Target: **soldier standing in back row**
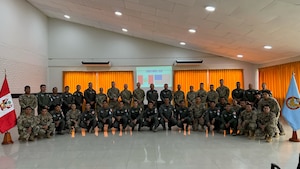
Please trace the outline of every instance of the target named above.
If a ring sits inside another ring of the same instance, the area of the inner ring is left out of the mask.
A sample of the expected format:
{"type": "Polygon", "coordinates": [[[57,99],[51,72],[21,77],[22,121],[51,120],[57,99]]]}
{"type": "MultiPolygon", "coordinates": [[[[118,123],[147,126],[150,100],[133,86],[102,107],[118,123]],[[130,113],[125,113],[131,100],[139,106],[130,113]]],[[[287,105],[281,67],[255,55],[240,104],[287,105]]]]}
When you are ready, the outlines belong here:
{"type": "Polygon", "coordinates": [[[96,101],[95,105],[96,103],[95,110],[97,113],[99,111],[102,106],[103,108],[103,101],[107,100],[107,95],[103,93],[103,88],[102,87],[99,89],[100,93],[96,94],[96,101]]]}
{"type": "Polygon", "coordinates": [[[84,92],[84,97],[87,104],[88,102],[93,110],[95,108],[96,96],[96,91],[93,89],[93,85],[90,81],[88,84],[88,90],[87,88],[84,92]]]}
{"type": "Polygon", "coordinates": [[[74,102],[76,106],[76,109],[80,110],[81,111],[82,111],[82,107],[84,98],[83,93],[79,90],[81,90],[81,86],[79,85],[77,85],[76,88],[76,92],[73,93],[74,102]]]}
{"type": "Polygon", "coordinates": [[[171,103],[173,98],[172,91],[168,89],[168,84],[166,84],[168,83],[164,84],[164,91],[163,89],[160,93],[160,98],[163,103],[164,101],[167,97],[170,103],[171,103]]]}
{"type": "Polygon", "coordinates": [[[204,103],[206,103],[207,99],[207,93],[204,88],[204,83],[200,83],[200,88],[197,92],[197,95],[201,98],[201,102],[204,103]]]}
{"type": "Polygon", "coordinates": [[[194,90],[194,87],[192,86],[190,86],[190,90],[187,94],[188,107],[191,107],[194,103],[195,105],[195,99],[196,101],[197,94],[194,90]]]}
{"type": "Polygon", "coordinates": [[[244,94],[244,90],[240,88],[240,82],[236,82],[236,90],[235,88],[232,92],[232,98],[238,101],[238,104],[243,98],[244,94]]]}
{"type": "Polygon", "coordinates": [[[125,90],[121,91],[120,96],[122,101],[123,101],[125,109],[129,109],[131,106],[132,98],[133,96],[130,90],[128,90],[128,84],[124,84],[124,89],[125,90]]]}
{"type": "Polygon", "coordinates": [[[64,93],[62,95],[63,102],[62,106],[62,110],[63,110],[65,117],[67,113],[71,108],[71,106],[74,101],[73,96],[69,91],[69,86],[65,86],[64,91],[64,93]]]}
{"type": "Polygon", "coordinates": [[[55,106],[58,105],[62,106],[63,100],[61,95],[57,93],[59,92],[58,91],[57,87],[53,87],[52,91],[54,92],[50,95],[51,104],[50,108],[49,112],[50,111],[54,110],[55,106]]]}
{"type": "Polygon", "coordinates": [[[25,94],[21,95],[19,98],[19,102],[21,109],[21,113],[22,115],[25,111],[25,108],[29,106],[31,107],[33,111],[32,112],[33,116],[34,114],[34,110],[37,106],[37,99],[34,95],[30,94],[30,86],[25,86],[24,88],[25,94]]]}
{"type": "Polygon", "coordinates": [[[50,97],[49,94],[46,93],[46,86],[45,84],[41,84],[40,86],[40,90],[42,90],[37,94],[38,106],[38,114],[40,114],[41,110],[44,108],[48,109],[48,111],[49,111],[51,103],[50,97]]]}
{"type": "Polygon", "coordinates": [[[109,107],[113,109],[113,110],[117,108],[118,106],[118,100],[120,93],[119,89],[115,87],[115,83],[113,80],[111,83],[111,87],[109,90],[108,88],[107,95],[109,99],[109,107]]]}
{"type": "Polygon", "coordinates": [[[214,85],[211,84],[210,87],[210,91],[207,92],[207,101],[208,103],[212,101],[215,101],[213,102],[218,103],[219,97],[218,91],[217,93],[214,89],[214,85]]]}
{"type": "Polygon", "coordinates": [[[157,107],[158,94],[157,90],[154,89],[154,84],[150,84],[150,90],[147,91],[146,95],[148,103],[151,102],[153,103],[154,107],[157,107]]]}
{"type": "Polygon", "coordinates": [[[133,92],[133,99],[138,102],[138,107],[144,109],[144,102],[145,94],[144,90],[140,89],[140,82],[137,83],[137,87],[133,92]]]}
{"type": "Polygon", "coordinates": [[[229,97],[230,91],[228,87],[224,86],[224,80],[222,79],[220,79],[220,87],[219,87],[215,90],[217,91],[219,95],[219,99],[220,98],[224,97],[228,103],[228,99],[229,97]]]}
{"type": "Polygon", "coordinates": [[[253,105],[256,98],[255,97],[256,91],[257,90],[253,89],[253,86],[250,82],[249,85],[249,89],[247,90],[245,90],[244,94],[244,98],[248,101],[253,105]]]}
{"type": "Polygon", "coordinates": [[[178,90],[174,93],[174,97],[175,107],[176,109],[180,107],[180,102],[185,100],[185,95],[183,91],[181,91],[181,85],[179,84],[178,83],[177,88],[178,90]]]}

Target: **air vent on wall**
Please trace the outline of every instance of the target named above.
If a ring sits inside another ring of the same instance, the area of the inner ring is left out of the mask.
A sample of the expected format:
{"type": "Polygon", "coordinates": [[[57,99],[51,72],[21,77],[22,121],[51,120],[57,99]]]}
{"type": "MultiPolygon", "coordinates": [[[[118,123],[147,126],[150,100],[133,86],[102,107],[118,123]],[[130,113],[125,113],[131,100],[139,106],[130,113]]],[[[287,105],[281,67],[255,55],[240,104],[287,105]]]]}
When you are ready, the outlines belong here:
{"type": "Polygon", "coordinates": [[[176,60],[174,64],[174,66],[199,66],[202,62],[203,64],[203,60],[176,60]]]}
{"type": "Polygon", "coordinates": [[[82,63],[81,61],[82,65],[87,66],[99,66],[110,67],[111,65],[110,61],[99,62],[97,61],[82,61],[82,63]]]}

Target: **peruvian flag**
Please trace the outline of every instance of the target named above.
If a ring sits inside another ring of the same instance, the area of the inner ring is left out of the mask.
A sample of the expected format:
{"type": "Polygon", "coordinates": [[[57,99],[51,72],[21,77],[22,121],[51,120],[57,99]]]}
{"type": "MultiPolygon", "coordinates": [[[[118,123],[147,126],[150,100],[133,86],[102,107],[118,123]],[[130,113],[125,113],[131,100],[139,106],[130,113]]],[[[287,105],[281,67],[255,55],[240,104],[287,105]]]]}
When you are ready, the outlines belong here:
{"type": "Polygon", "coordinates": [[[12,98],[7,81],[6,76],[5,77],[0,93],[0,132],[3,133],[7,132],[9,129],[13,128],[16,124],[16,115],[13,103],[12,98]]]}

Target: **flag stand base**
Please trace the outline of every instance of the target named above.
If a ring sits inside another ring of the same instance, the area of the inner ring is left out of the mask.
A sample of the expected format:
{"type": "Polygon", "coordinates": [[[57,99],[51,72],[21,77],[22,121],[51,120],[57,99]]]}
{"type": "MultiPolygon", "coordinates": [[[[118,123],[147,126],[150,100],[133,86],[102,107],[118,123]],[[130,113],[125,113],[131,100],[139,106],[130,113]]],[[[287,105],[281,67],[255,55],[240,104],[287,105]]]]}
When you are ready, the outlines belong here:
{"type": "Polygon", "coordinates": [[[6,132],[4,136],[2,144],[4,145],[9,144],[13,144],[14,142],[12,140],[11,136],[9,132],[6,132]]]}
{"type": "Polygon", "coordinates": [[[289,139],[289,141],[294,142],[300,142],[300,139],[298,139],[297,134],[297,132],[295,131],[293,131],[292,138],[289,139]]]}

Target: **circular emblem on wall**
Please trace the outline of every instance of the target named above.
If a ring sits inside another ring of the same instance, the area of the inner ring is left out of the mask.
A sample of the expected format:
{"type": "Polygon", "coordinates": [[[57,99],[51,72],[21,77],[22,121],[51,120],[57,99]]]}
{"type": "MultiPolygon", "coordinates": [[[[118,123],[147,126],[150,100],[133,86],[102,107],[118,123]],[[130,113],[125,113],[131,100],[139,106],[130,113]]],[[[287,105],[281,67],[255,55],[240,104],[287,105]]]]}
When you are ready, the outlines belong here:
{"type": "Polygon", "coordinates": [[[292,96],[293,97],[289,97],[286,101],[286,106],[290,109],[295,110],[299,108],[300,106],[299,102],[300,100],[299,98],[292,96]]]}

